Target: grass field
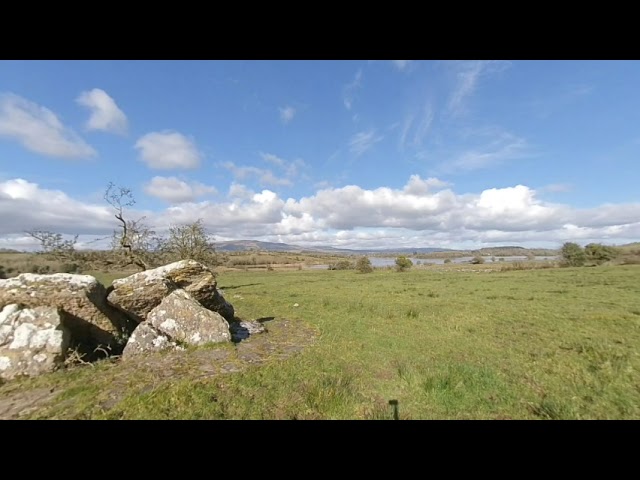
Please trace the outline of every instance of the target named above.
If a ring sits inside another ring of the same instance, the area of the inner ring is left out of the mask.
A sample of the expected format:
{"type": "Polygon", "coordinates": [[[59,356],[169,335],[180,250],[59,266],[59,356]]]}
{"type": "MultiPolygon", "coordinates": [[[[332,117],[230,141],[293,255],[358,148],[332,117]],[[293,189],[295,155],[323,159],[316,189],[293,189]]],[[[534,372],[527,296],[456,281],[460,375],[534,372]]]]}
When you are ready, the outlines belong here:
{"type": "MultiPolygon", "coordinates": [[[[501,272],[470,268],[463,271],[434,267],[399,273],[385,269],[363,275],[352,271],[226,272],[219,277],[219,286],[242,318],[274,317],[313,328],[319,335],[314,344],[285,359],[277,359],[233,373],[204,377],[190,370],[186,359],[178,374],[166,377],[144,368],[133,369],[107,361],[31,379],[17,380],[0,386],[0,399],[33,391],[57,391],[58,397],[26,412],[26,418],[44,418],[383,419],[394,418],[388,402],[397,399],[400,419],[640,419],[640,266],[629,266],[532,270],[501,272]],[[121,391],[117,403],[103,401],[116,378],[121,391]]],[[[102,276],[99,280],[109,282],[114,278],[102,276]]]]}

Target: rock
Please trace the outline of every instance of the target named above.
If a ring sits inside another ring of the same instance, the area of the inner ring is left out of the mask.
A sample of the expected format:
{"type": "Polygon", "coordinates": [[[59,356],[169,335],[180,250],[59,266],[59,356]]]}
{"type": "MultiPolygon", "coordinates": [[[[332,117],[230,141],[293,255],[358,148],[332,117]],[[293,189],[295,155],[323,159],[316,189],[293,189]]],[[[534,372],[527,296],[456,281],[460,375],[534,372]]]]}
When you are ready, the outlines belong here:
{"type": "Polygon", "coordinates": [[[73,340],[91,347],[102,345],[114,346],[118,344],[118,337],[131,331],[131,325],[127,318],[106,303],[106,289],[93,276],[62,273],[43,275],[26,273],[0,282],[0,308],[13,303],[20,304],[28,308],[43,307],[58,307],[64,326],[70,330],[73,340]]]}
{"type": "Polygon", "coordinates": [[[205,308],[188,293],[184,290],[180,289],[174,291],[147,315],[147,323],[149,323],[162,334],[179,343],[197,346],[209,343],[227,342],[231,340],[231,336],[228,323],[221,315],[205,308]]]}
{"type": "Polygon", "coordinates": [[[256,321],[233,321],[235,322],[230,322],[229,327],[231,334],[233,342],[238,342],[244,340],[248,338],[253,334],[262,333],[266,331],[265,327],[260,323],[256,321]]]}
{"type": "Polygon", "coordinates": [[[131,335],[122,355],[124,360],[133,356],[149,352],[173,349],[182,349],[186,345],[200,346],[209,343],[227,342],[231,340],[231,335],[227,321],[219,314],[205,308],[183,289],[177,289],[164,298],[158,306],[151,310],[147,316],[147,321],[140,323],[131,335]]]}
{"type": "Polygon", "coordinates": [[[64,361],[70,339],[70,332],[63,324],[59,310],[55,307],[37,307],[30,309],[22,309],[18,304],[8,304],[0,313],[0,378],[11,379],[20,375],[34,376],[54,370],[60,366],[64,361]]]}
{"type": "Polygon", "coordinates": [[[123,351],[122,356],[123,360],[137,355],[155,351],[159,351],[176,348],[177,344],[164,335],[159,332],[147,322],[144,322],[139,324],[131,335],[123,351]]]}
{"type": "Polygon", "coordinates": [[[118,279],[113,282],[112,289],[108,296],[108,302],[125,313],[138,322],[144,321],[151,310],[158,306],[172,291],[182,288],[207,309],[217,312],[230,322],[234,317],[234,307],[226,301],[217,289],[217,284],[213,272],[203,264],[192,260],[183,260],[154,269],[143,271],[122,279],[118,279]]]}

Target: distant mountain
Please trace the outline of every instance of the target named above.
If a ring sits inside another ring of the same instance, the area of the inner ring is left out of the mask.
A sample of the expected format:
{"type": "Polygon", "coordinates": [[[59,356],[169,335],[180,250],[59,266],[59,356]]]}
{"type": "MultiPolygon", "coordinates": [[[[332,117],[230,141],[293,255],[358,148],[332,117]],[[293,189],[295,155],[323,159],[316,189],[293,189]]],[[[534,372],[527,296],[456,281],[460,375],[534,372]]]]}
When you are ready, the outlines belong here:
{"type": "Polygon", "coordinates": [[[321,245],[305,247],[283,243],[267,242],[252,240],[239,240],[237,241],[216,242],[215,245],[216,250],[222,252],[232,252],[258,250],[263,251],[292,252],[312,252],[334,254],[355,254],[398,253],[426,253],[450,251],[450,249],[436,248],[410,248],[388,249],[347,249],[321,245]]]}

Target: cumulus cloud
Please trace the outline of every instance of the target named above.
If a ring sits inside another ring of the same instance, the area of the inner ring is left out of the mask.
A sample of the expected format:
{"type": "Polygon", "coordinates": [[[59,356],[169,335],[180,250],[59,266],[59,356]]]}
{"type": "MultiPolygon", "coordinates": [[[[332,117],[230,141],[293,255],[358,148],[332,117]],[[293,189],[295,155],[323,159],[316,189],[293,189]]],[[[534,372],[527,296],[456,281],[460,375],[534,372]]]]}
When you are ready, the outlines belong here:
{"type": "Polygon", "coordinates": [[[62,191],[43,189],[37,184],[20,178],[0,182],[0,231],[0,235],[17,234],[32,229],[48,229],[70,234],[81,233],[89,234],[98,233],[108,233],[114,228],[112,212],[105,206],[84,203],[70,197],[62,191]]]}
{"type": "Polygon", "coordinates": [[[349,150],[357,156],[361,155],[374,146],[374,144],[380,141],[384,138],[382,135],[376,135],[376,131],[372,129],[373,130],[359,132],[351,137],[349,144],[349,150]]]}
{"type": "Polygon", "coordinates": [[[200,164],[202,156],[193,141],[181,133],[169,130],[160,132],[151,132],[141,137],[136,143],[134,147],[139,150],[140,159],[153,169],[196,169],[200,164]]]}
{"type": "Polygon", "coordinates": [[[91,110],[91,115],[85,127],[89,130],[99,130],[119,134],[125,134],[128,126],[128,121],[126,116],[123,111],[119,108],[113,98],[108,95],[103,89],[95,88],[89,91],[83,91],[76,100],[77,103],[91,110]]]}
{"type": "MultiPolygon", "coordinates": [[[[455,193],[449,184],[437,178],[423,178],[413,174],[401,188],[387,188],[365,189],[356,185],[349,185],[339,188],[327,187],[310,196],[284,199],[270,189],[255,191],[239,183],[232,183],[225,198],[202,201],[184,201],[157,212],[144,212],[148,223],[161,233],[171,224],[197,221],[200,217],[219,240],[249,238],[306,245],[327,244],[349,248],[414,247],[427,246],[457,248],[474,248],[484,245],[511,244],[558,247],[563,241],[623,243],[640,239],[640,203],[609,204],[587,209],[578,209],[565,205],[544,201],[536,190],[524,185],[488,189],[474,193],[455,193]]],[[[113,229],[112,212],[106,207],[79,202],[61,191],[44,189],[22,178],[0,182],[0,228],[0,238],[16,237],[11,241],[17,242],[25,229],[38,228],[88,235],[109,232],[113,229]]],[[[165,179],[159,185],[177,181],[165,179]]],[[[195,185],[185,182],[192,192],[195,185]]]]}
{"type": "Polygon", "coordinates": [[[169,177],[155,176],[144,186],[144,190],[147,194],[163,200],[170,203],[177,203],[192,202],[203,195],[217,193],[214,187],[205,185],[199,182],[181,180],[176,177],[169,177]]]}
{"type": "Polygon", "coordinates": [[[296,113],[296,109],[290,106],[284,106],[286,107],[281,107],[279,108],[280,116],[281,121],[285,124],[289,123],[294,117],[296,113]]]}
{"type": "Polygon", "coordinates": [[[30,151],[49,156],[64,158],[85,158],[95,156],[97,152],[89,145],[72,129],[64,125],[55,114],[50,110],[15,94],[8,93],[0,95],[0,135],[17,141],[30,151]]]}

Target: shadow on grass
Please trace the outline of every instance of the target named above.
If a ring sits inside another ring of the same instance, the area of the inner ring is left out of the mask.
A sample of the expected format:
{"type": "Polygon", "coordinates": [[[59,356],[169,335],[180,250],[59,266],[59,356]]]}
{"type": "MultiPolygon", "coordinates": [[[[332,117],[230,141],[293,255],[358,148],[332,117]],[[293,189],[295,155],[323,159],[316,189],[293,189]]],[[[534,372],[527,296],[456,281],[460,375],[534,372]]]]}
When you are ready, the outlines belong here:
{"type": "Polygon", "coordinates": [[[230,290],[245,287],[260,285],[262,285],[262,283],[251,283],[249,284],[238,285],[226,286],[218,286],[219,289],[226,290],[230,290]]]}

